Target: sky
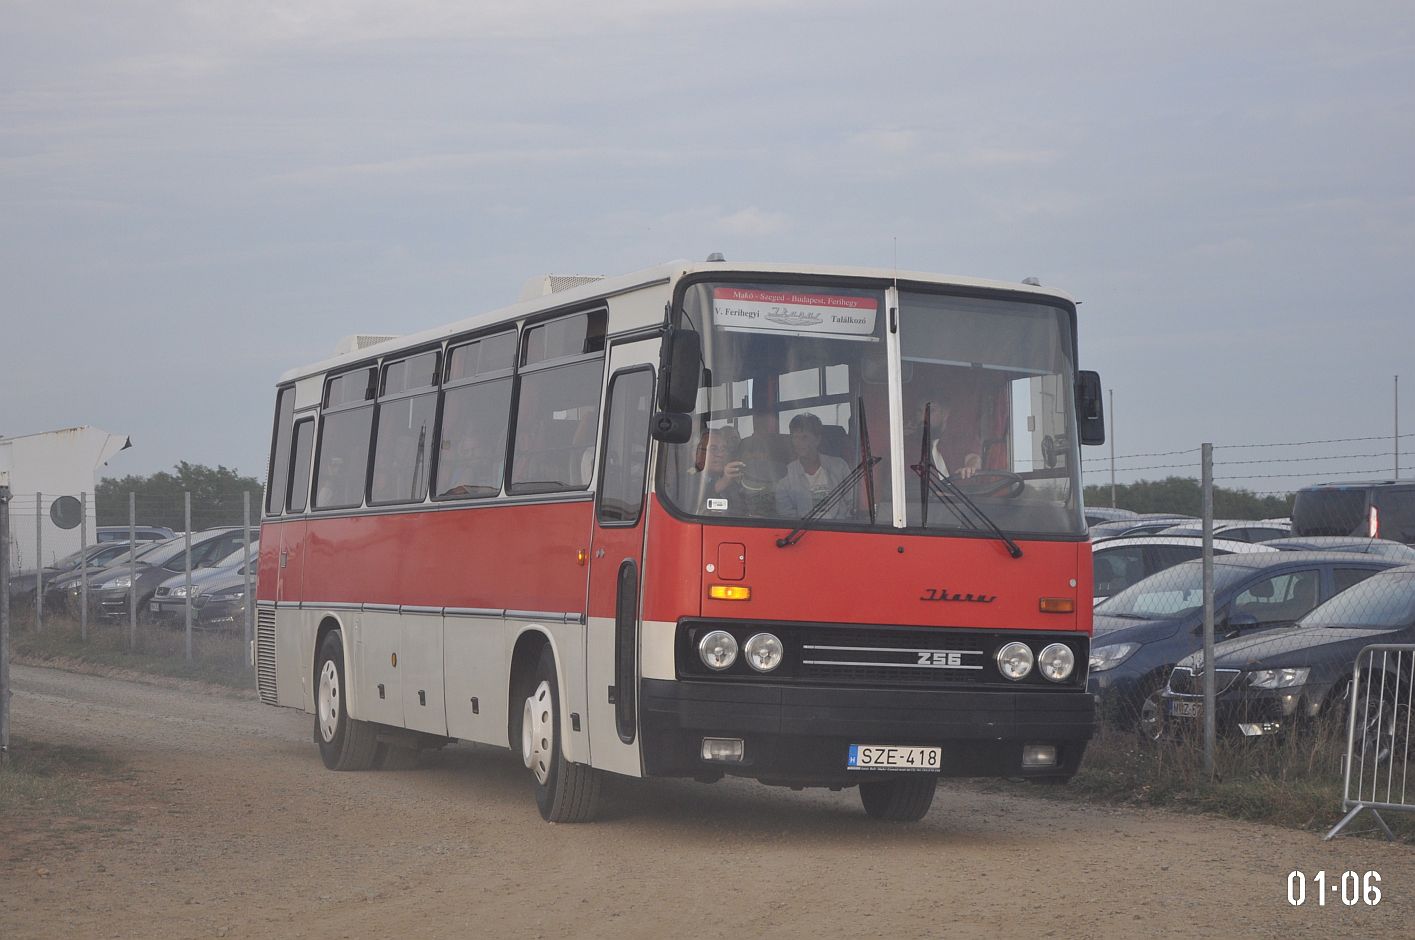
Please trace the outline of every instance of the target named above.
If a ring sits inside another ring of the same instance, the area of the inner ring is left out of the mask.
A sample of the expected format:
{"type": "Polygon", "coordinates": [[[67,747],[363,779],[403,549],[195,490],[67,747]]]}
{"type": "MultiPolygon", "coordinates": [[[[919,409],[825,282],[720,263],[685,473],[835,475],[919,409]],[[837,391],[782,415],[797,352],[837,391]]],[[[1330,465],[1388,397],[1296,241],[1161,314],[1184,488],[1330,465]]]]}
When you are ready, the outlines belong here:
{"type": "MultiPolygon", "coordinates": [[[[135,446],[110,462],[110,475],[148,474],[188,460],[264,477],[276,377],[290,367],[325,357],[350,332],[409,333],[513,302],[525,281],[547,273],[622,274],[675,258],[871,265],[1017,281],[1031,275],[1080,299],[1081,367],[1098,370],[1111,396],[1119,482],[1197,473],[1198,445],[1214,442],[1219,483],[1272,493],[1323,479],[1388,477],[1393,470],[1394,376],[1401,375],[1403,475],[1415,475],[1415,325],[1408,282],[1415,271],[1415,5],[1404,3],[1020,3],[601,0],[206,2],[0,0],[0,436],[86,424],[129,435],[135,446]]],[[[1109,482],[1109,447],[1086,449],[1086,482],[1109,482]]]]}

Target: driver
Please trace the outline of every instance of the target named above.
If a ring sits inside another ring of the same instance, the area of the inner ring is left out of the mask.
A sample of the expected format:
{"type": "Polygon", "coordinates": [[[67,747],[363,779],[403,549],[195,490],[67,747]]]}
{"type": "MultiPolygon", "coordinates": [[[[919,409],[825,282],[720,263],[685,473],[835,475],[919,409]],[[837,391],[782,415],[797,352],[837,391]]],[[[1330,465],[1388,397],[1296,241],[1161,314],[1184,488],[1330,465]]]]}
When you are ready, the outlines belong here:
{"type": "Polygon", "coordinates": [[[951,406],[947,399],[940,397],[934,400],[919,402],[910,423],[906,424],[906,441],[916,440],[924,427],[926,410],[932,425],[929,432],[931,443],[930,450],[934,467],[945,477],[951,476],[956,479],[968,479],[981,469],[980,448],[976,439],[949,427],[951,406]]]}

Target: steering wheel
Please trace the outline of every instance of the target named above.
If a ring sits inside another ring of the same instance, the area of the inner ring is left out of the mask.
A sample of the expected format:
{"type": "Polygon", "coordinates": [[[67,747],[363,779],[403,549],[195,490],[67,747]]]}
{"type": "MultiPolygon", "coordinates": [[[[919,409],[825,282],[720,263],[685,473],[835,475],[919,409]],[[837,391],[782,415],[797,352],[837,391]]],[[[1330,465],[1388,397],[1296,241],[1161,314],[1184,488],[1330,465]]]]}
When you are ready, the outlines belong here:
{"type": "Polygon", "coordinates": [[[1003,470],[985,469],[976,472],[966,479],[953,475],[952,481],[961,491],[971,496],[999,497],[1011,499],[1021,495],[1027,484],[1018,474],[1003,470]]]}

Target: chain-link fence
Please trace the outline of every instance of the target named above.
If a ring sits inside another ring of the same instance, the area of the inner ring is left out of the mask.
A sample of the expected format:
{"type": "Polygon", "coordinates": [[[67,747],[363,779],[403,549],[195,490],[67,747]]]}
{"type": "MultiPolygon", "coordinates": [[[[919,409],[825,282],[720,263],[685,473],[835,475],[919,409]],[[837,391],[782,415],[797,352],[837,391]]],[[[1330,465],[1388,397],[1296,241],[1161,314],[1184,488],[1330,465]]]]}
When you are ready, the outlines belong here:
{"type": "MultiPolygon", "coordinates": [[[[1390,742],[1410,737],[1411,656],[1389,659],[1390,669],[1356,669],[1362,650],[1372,644],[1415,644],[1415,534],[1415,481],[1350,482],[1307,487],[1296,494],[1290,519],[1212,519],[1214,467],[1211,448],[1201,447],[1202,495],[1210,520],[1124,516],[1093,525],[1094,623],[1089,682],[1112,729],[1122,729],[1163,747],[1190,747],[1192,760],[1209,776],[1238,773],[1308,774],[1340,782],[1347,751],[1349,720],[1390,742]],[[1352,690],[1373,679],[1389,690],[1388,700],[1352,703],[1352,690]]],[[[1384,761],[1405,761],[1406,750],[1392,746],[1384,748],[1384,761]]]]}
{"type": "Polygon", "coordinates": [[[104,651],[174,659],[193,667],[205,659],[246,668],[251,634],[259,527],[259,493],[242,494],[218,507],[194,505],[188,492],[160,500],[129,494],[123,505],[96,505],[93,493],[60,494],[12,494],[8,509],[8,614],[19,652],[57,659],[77,652],[86,659],[104,651]],[[153,519],[180,521],[178,526],[151,523],[153,519]]]}

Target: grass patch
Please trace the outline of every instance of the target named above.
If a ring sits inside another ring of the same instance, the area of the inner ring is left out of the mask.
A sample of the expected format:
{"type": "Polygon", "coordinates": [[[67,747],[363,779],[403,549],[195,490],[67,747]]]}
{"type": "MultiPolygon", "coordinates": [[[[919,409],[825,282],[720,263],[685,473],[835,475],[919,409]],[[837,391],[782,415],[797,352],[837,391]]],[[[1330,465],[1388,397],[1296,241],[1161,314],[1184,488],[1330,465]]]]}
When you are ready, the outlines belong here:
{"type": "MultiPolygon", "coordinates": [[[[1103,725],[1089,746],[1082,766],[1068,788],[1030,788],[1030,792],[1073,798],[1077,795],[1098,803],[1165,806],[1313,831],[1326,831],[1342,817],[1343,761],[1346,741],[1345,721],[1325,721],[1277,738],[1248,739],[1220,735],[1214,750],[1215,779],[1205,776],[1202,737],[1146,742],[1133,732],[1103,725]]],[[[1415,842],[1415,816],[1392,811],[1381,815],[1398,838],[1408,843],[1415,842]]],[[[1366,831],[1375,824],[1363,813],[1347,831],[1366,831]]]]}
{"type": "Polygon", "coordinates": [[[88,817],[95,813],[89,803],[87,780],[96,777],[116,777],[123,767],[116,758],[91,749],[49,744],[14,738],[11,743],[8,759],[0,763],[0,817],[13,820],[25,817],[88,817]]]}
{"type": "Polygon", "coordinates": [[[46,615],[42,632],[35,630],[32,615],[20,615],[12,619],[11,647],[16,660],[60,666],[74,665],[131,671],[197,681],[245,690],[254,688],[254,676],[248,665],[248,648],[239,632],[193,632],[192,661],[185,659],[185,629],[139,623],[134,647],[130,649],[128,625],[90,622],[86,640],[77,621],[46,615]]]}

